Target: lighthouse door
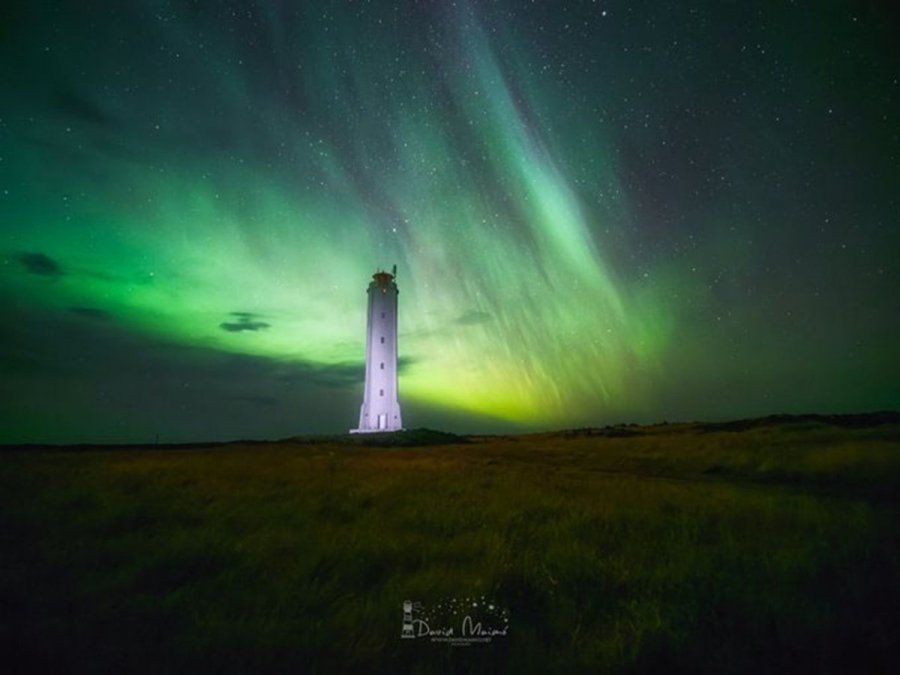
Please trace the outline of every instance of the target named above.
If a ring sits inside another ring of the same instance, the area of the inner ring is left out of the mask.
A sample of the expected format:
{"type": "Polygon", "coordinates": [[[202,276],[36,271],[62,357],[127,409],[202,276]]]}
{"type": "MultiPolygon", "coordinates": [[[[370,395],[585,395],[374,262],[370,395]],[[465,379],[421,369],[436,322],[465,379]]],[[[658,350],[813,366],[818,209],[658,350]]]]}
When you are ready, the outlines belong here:
{"type": "Polygon", "coordinates": [[[386,429],[387,423],[386,419],[388,415],[384,414],[379,414],[378,417],[378,429],[386,429]]]}

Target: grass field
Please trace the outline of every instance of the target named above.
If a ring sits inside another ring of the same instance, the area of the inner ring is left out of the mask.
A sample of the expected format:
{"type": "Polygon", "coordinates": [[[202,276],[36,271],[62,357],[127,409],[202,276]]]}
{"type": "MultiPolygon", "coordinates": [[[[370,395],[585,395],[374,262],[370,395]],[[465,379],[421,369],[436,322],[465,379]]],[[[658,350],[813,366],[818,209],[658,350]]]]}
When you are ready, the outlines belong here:
{"type": "Polygon", "coordinates": [[[200,447],[95,449],[9,448],[0,453],[0,639],[5,663],[28,671],[155,672],[582,672],[887,672],[897,670],[900,633],[900,417],[889,414],[867,418],[797,418],[719,425],[631,426],[513,437],[474,437],[463,442],[405,447],[373,447],[339,438],[200,447]],[[462,647],[400,638],[403,599],[435,604],[443,599],[482,595],[509,611],[509,632],[489,643],[462,647]]]}

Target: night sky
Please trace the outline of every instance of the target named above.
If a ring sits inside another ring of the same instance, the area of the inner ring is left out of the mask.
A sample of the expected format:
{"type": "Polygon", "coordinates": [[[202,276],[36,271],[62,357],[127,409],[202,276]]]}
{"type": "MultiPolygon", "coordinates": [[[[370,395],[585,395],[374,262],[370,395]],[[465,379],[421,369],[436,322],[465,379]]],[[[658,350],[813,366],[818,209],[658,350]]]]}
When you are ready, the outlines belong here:
{"type": "Polygon", "coordinates": [[[851,412],[900,407],[900,148],[898,14],[887,2],[274,2],[79,2],[6,2],[0,12],[2,111],[0,145],[0,442],[169,441],[278,437],[310,432],[342,432],[356,425],[362,392],[366,287],[374,270],[397,264],[400,293],[400,392],[406,426],[493,432],[667,420],[718,419],[793,412],[851,412]]]}

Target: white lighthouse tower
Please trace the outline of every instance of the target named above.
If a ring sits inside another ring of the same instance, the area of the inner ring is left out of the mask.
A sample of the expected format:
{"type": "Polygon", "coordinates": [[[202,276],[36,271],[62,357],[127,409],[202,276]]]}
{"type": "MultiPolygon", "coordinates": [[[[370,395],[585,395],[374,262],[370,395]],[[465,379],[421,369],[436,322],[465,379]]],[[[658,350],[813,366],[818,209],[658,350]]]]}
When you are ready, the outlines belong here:
{"type": "Polygon", "coordinates": [[[395,265],[390,273],[380,271],[375,273],[368,289],[368,299],[365,388],[363,401],[360,412],[358,429],[351,429],[351,433],[394,431],[403,428],[398,398],[397,361],[398,290],[395,282],[396,270],[395,265]]]}

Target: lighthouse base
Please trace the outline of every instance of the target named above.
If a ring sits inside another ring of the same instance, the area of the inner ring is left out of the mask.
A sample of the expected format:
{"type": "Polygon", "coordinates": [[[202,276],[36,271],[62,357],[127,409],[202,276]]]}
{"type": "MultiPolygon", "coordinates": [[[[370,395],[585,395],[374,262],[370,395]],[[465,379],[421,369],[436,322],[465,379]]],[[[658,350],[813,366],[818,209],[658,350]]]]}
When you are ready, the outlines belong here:
{"type": "Polygon", "coordinates": [[[402,430],[402,421],[399,404],[395,401],[392,403],[380,402],[376,405],[371,405],[365,399],[360,408],[359,422],[357,428],[351,429],[349,433],[373,433],[398,431],[402,430]]]}
{"type": "Polygon", "coordinates": [[[402,431],[406,430],[402,428],[388,429],[362,429],[358,428],[356,429],[350,429],[349,432],[351,434],[367,434],[386,433],[390,433],[402,431]]]}

